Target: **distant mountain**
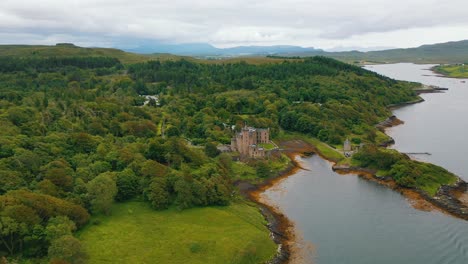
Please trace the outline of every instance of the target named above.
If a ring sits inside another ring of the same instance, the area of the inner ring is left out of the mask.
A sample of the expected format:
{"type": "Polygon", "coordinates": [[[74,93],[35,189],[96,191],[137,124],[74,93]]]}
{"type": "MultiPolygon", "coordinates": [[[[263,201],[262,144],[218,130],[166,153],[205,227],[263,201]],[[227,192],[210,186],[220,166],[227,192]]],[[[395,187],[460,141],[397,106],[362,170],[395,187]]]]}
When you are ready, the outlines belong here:
{"type": "Polygon", "coordinates": [[[218,53],[218,49],[210,44],[204,43],[197,43],[175,44],[163,44],[156,42],[144,42],[138,46],[131,48],[121,48],[124,50],[130,52],[143,54],[164,53],[168,53],[176,55],[187,55],[191,56],[202,55],[214,55],[218,53]]]}
{"type": "MultiPolygon", "coordinates": [[[[269,55],[290,57],[325,56],[351,63],[387,63],[404,62],[441,64],[468,63],[468,40],[462,41],[451,42],[429,45],[423,45],[417,48],[399,49],[391,49],[380,51],[370,51],[366,52],[356,51],[328,52],[318,49],[287,45],[267,46],[241,46],[229,48],[217,48],[207,43],[169,44],[154,43],[150,41],[139,44],[138,47],[116,49],[112,48],[86,48],[75,46],[69,43],[60,43],[54,46],[28,45],[0,45],[0,56],[31,56],[35,57],[66,56],[105,56],[118,58],[124,63],[133,63],[155,59],[166,60],[181,59],[180,55],[190,60],[190,57],[219,58],[241,57],[242,61],[253,56],[251,62],[269,55]]],[[[272,58],[262,58],[268,60],[272,58]]]]}
{"type": "Polygon", "coordinates": [[[357,51],[335,52],[309,52],[281,54],[285,56],[289,56],[293,55],[298,56],[314,56],[319,55],[326,56],[348,62],[373,62],[382,63],[403,62],[426,63],[464,63],[468,62],[468,40],[464,40],[462,41],[451,42],[428,45],[423,45],[417,48],[397,49],[392,49],[380,51],[373,51],[363,52],[357,51]]]}
{"type": "Polygon", "coordinates": [[[163,44],[156,42],[144,42],[136,47],[130,48],[123,48],[123,50],[130,52],[146,54],[159,53],[168,53],[176,55],[195,56],[227,56],[231,57],[242,56],[260,56],[282,54],[298,53],[317,52],[322,51],[312,48],[306,48],[298,46],[285,45],[265,46],[240,46],[228,48],[217,48],[209,44],[205,43],[168,44],[163,44]]]}
{"type": "Polygon", "coordinates": [[[225,54],[230,55],[240,54],[241,55],[271,55],[283,53],[284,54],[288,54],[302,52],[318,52],[323,51],[318,49],[310,48],[306,48],[298,46],[282,45],[278,45],[274,46],[241,46],[223,49],[219,49],[225,54]]]}
{"type": "Polygon", "coordinates": [[[228,57],[276,55],[281,56],[316,56],[318,55],[330,57],[344,61],[354,63],[363,62],[389,63],[396,62],[431,63],[463,63],[468,62],[468,40],[429,45],[424,45],[416,48],[398,49],[392,49],[362,52],[363,51],[347,51],[327,52],[319,49],[288,45],[264,46],[242,46],[227,48],[218,48],[206,43],[164,44],[148,40],[141,43],[136,47],[122,49],[129,52],[146,54],[161,53],[168,53],[176,55],[200,57],[228,57]]]}

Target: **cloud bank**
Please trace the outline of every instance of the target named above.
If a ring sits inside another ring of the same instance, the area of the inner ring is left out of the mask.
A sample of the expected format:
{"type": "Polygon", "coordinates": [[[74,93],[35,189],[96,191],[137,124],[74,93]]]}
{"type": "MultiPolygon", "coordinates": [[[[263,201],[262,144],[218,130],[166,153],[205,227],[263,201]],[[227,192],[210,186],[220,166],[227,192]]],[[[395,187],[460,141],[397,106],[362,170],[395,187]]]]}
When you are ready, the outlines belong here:
{"type": "Polygon", "coordinates": [[[27,44],[54,44],[58,42],[71,42],[85,46],[104,46],[108,47],[137,44],[140,39],[171,43],[204,42],[220,47],[243,45],[269,45],[286,44],[327,48],[353,46],[358,47],[388,46],[403,47],[417,46],[423,44],[468,39],[468,1],[464,0],[310,0],[259,0],[255,1],[239,0],[224,1],[220,0],[173,0],[169,1],[151,0],[40,0],[2,0],[0,4],[0,44],[22,43],[27,44]]]}

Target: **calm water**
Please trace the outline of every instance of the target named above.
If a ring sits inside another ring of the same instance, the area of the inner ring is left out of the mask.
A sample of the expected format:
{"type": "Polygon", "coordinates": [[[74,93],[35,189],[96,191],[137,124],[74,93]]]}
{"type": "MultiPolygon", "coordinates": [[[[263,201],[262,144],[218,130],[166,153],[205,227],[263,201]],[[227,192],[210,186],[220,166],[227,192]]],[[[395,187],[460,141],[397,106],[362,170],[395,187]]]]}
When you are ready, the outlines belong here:
{"type": "MultiPolygon", "coordinates": [[[[264,196],[279,206],[288,217],[294,221],[306,241],[312,242],[316,249],[314,260],[319,264],[384,264],[388,263],[435,264],[447,263],[462,264],[468,263],[468,222],[460,220],[435,212],[424,212],[413,209],[401,195],[375,183],[367,181],[353,175],[340,175],[333,172],[329,163],[316,156],[301,159],[303,166],[310,171],[301,171],[281,182],[278,187],[265,191],[264,196]]],[[[397,141],[396,148],[403,151],[414,152],[431,152],[433,156],[421,157],[441,165],[467,178],[468,162],[463,163],[462,158],[455,162],[445,155],[463,156],[463,151],[468,149],[468,141],[462,136],[464,132],[462,128],[468,129],[465,116],[468,110],[463,101],[468,99],[468,85],[456,80],[422,76],[431,72],[421,70],[427,66],[407,64],[374,66],[370,69],[394,78],[418,81],[450,88],[449,93],[423,96],[428,102],[396,110],[395,114],[408,123],[391,130],[391,134],[397,141]]]]}
{"type": "Polygon", "coordinates": [[[444,167],[468,181],[468,161],[467,157],[468,147],[468,79],[463,80],[457,79],[438,77],[428,69],[434,65],[395,64],[391,65],[379,65],[369,66],[365,68],[396,79],[421,82],[425,84],[448,88],[450,90],[442,94],[426,94],[422,95],[426,102],[394,110],[395,115],[405,122],[404,126],[393,127],[386,132],[396,140],[395,148],[403,152],[430,152],[432,156],[420,155],[415,157],[444,167]]]}

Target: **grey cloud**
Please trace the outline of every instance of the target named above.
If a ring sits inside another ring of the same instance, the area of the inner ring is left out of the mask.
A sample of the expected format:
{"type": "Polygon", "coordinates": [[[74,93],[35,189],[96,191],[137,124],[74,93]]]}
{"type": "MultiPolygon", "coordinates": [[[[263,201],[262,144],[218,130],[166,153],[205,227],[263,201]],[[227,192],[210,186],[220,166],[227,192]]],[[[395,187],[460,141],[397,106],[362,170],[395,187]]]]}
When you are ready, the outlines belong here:
{"type": "Polygon", "coordinates": [[[360,36],[364,37],[376,33],[435,27],[453,27],[468,26],[468,18],[465,14],[468,6],[466,0],[314,0],[261,0],[257,1],[185,0],[160,1],[142,0],[73,0],[69,1],[57,0],[2,0],[0,7],[0,33],[17,33],[9,35],[12,43],[16,41],[27,41],[24,36],[31,35],[30,44],[40,39],[52,41],[51,36],[67,36],[71,39],[88,35],[94,42],[109,43],[111,38],[139,38],[160,40],[168,42],[208,42],[221,45],[250,44],[299,44],[312,46],[316,43],[338,43],[360,36]]]}

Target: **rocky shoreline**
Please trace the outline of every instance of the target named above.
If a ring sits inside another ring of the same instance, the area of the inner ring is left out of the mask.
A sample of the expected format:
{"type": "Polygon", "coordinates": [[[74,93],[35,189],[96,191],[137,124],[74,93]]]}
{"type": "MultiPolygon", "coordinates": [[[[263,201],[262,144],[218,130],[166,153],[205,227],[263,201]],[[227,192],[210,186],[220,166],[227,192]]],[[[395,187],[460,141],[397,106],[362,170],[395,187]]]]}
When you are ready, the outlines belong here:
{"type": "MultiPolygon", "coordinates": [[[[468,189],[468,184],[460,178],[458,176],[458,180],[456,184],[452,186],[446,185],[442,186],[434,197],[431,196],[420,190],[400,187],[397,187],[395,182],[393,189],[399,189],[401,193],[410,192],[417,193],[417,195],[433,205],[434,206],[444,212],[464,220],[468,220],[468,202],[463,202],[457,198],[457,194],[462,193],[467,193],[468,189]]],[[[333,170],[344,172],[366,173],[371,175],[377,182],[382,183],[382,181],[394,180],[389,177],[378,177],[374,171],[364,168],[360,168],[333,166],[333,170]]],[[[385,132],[385,128],[388,128],[405,123],[400,120],[394,115],[393,115],[386,120],[375,126],[385,132]]],[[[395,143],[394,139],[392,137],[389,141],[382,144],[379,146],[387,147],[395,143]]],[[[414,102],[410,102],[406,104],[414,104],[414,102]]],[[[442,90],[446,88],[438,88],[442,90]]]]}
{"type": "MultiPolygon", "coordinates": [[[[359,177],[379,183],[400,193],[409,199],[412,204],[416,209],[428,211],[436,209],[453,216],[464,220],[468,220],[468,204],[461,201],[456,197],[462,194],[466,194],[468,190],[468,184],[461,179],[453,186],[443,186],[436,195],[432,197],[421,191],[416,189],[405,188],[397,185],[395,181],[390,177],[380,177],[376,175],[376,171],[364,168],[337,165],[335,161],[329,159],[323,155],[312,145],[301,140],[293,140],[291,141],[281,142],[281,146],[290,149],[286,153],[290,158],[292,162],[288,168],[277,175],[258,184],[253,184],[246,181],[239,181],[234,184],[238,187],[243,195],[258,205],[262,214],[265,218],[273,239],[278,246],[278,251],[274,259],[269,262],[271,264],[279,264],[290,263],[294,251],[296,250],[293,245],[296,238],[294,231],[294,225],[282,212],[273,206],[263,201],[260,196],[264,191],[273,186],[283,179],[292,175],[302,168],[294,159],[294,155],[309,155],[313,153],[330,162],[334,163],[332,169],[337,172],[343,174],[357,174],[359,177]]],[[[392,122],[387,122],[387,127],[402,123],[394,116],[389,118],[392,122]]]]}
{"type": "Polygon", "coordinates": [[[320,154],[315,147],[301,140],[292,140],[279,143],[280,147],[288,150],[283,150],[283,153],[287,155],[291,161],[290,165],[284,170],[279,172],[275,175],[259,183],[255,184],[248,181],[241,180],[234,183],[238,188],[242,196],[257,204],[262,214],[266,218],[268,228],[274,241],[278,246],[278,251],[275,257],[268,263],[271,264],[300,263],[300,250],[297,246],[299,240],[294,229],[294,224],[277,208],[262,199],[261,194],[268,189],[274,186],[282,180],[294,174],[299,170],[303,169],[301,165],[296,161],[295,157],[303,155],[320,154]]]}
{"type": "MultiPolygon", "coordinates": [[[[380,177],[376,175],[376,171],[364,168],[334,165],[331,169],[341,174],[347,174],[354,173],[363,178],[377,182],[399,192],[410,199],[422,199],[434,206],[434,208],[438,209],[443,212],[464,220],[468,220],[468,206],[456,197],[456,193],[466,193],[468,190],[468,184],[459,178],[458,182],[455,185],[451,186],[446,185],[441,187],[438,192],[434,197],[430,196],[424,192],[416,189],[405,188],[397,185],[391,177],[380,177]]],[[[427,208],[428,205],[421,206],[420,204],[414,207],[420,207],[427,208]]]]}
{"type": "Polygon", "coordinates": [[[437,207],[441,208],[448,213],[457,217],[468,221],[468,204],[465,203],[457,198],[456,194],[457,192],[466,193],[468,190],[468,183],[460,179],[454,186],[442,186],[434,197],[429,196],[426,194],[421,194],[429,201],[437,207]]]}
{"type": "Polygon", "coordinates": [[[413,101],[400,103],[396,104],[389,105],[388,107],[391,111],[392,110],[409,105],[410,105],[423,102],[426,101],[423,98],[419,97],[419,98],[413,101]]]}
{"type": "MultiPolygon", "coordinates": [[[[448,88],[444,88],[431,85],[424,85],[420,88],[414,90],[417,95],[428,93],[443,93],[448,90],[448,88]]],[[[388,105],[388,109],[392,110],[409,105],[420,103],[425,101],[423,98],[419,97],[416,100],[412,101],[395,104],[388,105]]]]}
{"type": "Polygon", "coordinates": [[[442,88],[437,86],[431,85],[423,85],[421,88],[413,90],[418,94],[427,93],[442,93],[448,90],[448,88],[442,88]]]}
{"type": "MultiPolygon", "coordinates": [[[[391,177],[378,177],[375,171],[369,169],[356,167],[338,166],[335,164],[332,169],[341,173],[347,173],[366,174],[366,179],[371,179],[399,191],[403,194],[411,192],[413,197],[415,195],[423,199],[431,204],[438,209],[446,213],[464,220],[468,220],[468,202],[464,202],[457,198],[457,195],[468,193],[468,184],[459,177],[457,183],[452,186],[446,185],[442,186],[434,197],[431,196],[422,191],[415,189],[411,189],[397,186],[391,177]],[[388,181],[392,181],[391,185],[388,181]]],[[[375,126],[383,132],[388,128],[405,123],[399,119],[394,114],[387,119],[375,126]]],[[[391,139],[379,145],[382,147],[387,147],[395,143],[394,139],[390,138],[391,139]]],[[[417,103],[418,102],[408,102],[406,105],[417,103]]]]}
{"type": "Polygon", "coordinates": [[[289,167],[276,175],[267,179],[260,183],[254,184],[247,181],[238,181],[234,183],[239,189],[241,194],[248,199],[256,203],[267,222],[267,226],[273,240],[278,246],[278,250],[276,255],[268,264],[284,264],[290,262],[293,249],[291,244],[294,240],[295,237],[292,223],[283,213],[273,206],[263,201],[260,196],[265,190],[275,185],[279,181],[293,174],[301,168],[294,159],[293,157],[288,155],[292,161],[289,167]]]}

